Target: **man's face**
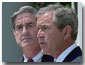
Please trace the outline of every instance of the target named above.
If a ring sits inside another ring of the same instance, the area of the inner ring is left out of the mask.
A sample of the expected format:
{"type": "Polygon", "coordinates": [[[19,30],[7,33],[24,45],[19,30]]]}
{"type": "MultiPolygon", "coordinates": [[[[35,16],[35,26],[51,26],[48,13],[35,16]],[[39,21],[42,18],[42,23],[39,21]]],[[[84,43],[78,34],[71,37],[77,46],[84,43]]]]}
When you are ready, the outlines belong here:
{"type": "Polygon", "coordinates": [[[33,14],[31,14],[26,12],[18,15],[17,16],[15,21],[15,25],[14,34],[18,45],[23,48],[26,47],[24,48],[28,47],[32,47],[40,44],[38,44],[37,36],[36,23],[36,19],[33,14]]]}
{"type": "Polygon", "coordinates": [[[37,24],[38,32],[37,36],[39,41],[40,45],[41,48],[43,53],[51,55],[57,53],[57,49],[58,50],[62,47],[63,43],[62,45],[63,39],[63,32],[59,30],[55,24],[54,24],[52,20],[53,14],[53,12],[46,12],[48,13],[41,14],[37,20],[37,24]]]}

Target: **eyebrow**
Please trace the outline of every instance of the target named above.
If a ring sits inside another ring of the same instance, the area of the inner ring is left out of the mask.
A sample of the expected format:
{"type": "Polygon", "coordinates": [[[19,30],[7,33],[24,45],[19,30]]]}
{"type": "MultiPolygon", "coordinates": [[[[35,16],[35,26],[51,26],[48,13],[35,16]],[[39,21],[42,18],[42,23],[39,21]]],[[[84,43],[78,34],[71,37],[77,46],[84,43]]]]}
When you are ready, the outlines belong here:
{"type": "Polygon", "coordinates": [[[37,24],[36,28],[47,27],[48,27],[48,26],[44,24],[45,25],[42,24],[38,26],[37,24]]]}
{"type": "Polygon", "coordinates": [[[34,24],[33,22],[28,22],[30,23],[26,23],[27,25],[34,24]]]}

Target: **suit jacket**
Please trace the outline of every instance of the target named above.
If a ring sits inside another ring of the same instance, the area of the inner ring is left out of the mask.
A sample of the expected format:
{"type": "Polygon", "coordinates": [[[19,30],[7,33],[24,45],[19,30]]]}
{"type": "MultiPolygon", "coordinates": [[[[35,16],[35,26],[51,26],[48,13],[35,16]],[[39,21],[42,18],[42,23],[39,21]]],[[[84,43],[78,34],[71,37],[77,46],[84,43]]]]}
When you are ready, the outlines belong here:
{"type": "Polygon", "coordinates": [[[79,46],[77,47],[71,52],[70,52],[69,56],[68,54],[67,56],[64,60],[63,62],[82,62],[82,52],[79,46]]]}
{"type": "MultiPolygon", "coordinates": [[[[55,59],[51,56],[47,55],[44,54],[42,57],[41,62],[53,62],[54,60],[55,59]]],[[[18,61],[20,62],[24,62],[24,57],[23,57],[18,61]]]]}

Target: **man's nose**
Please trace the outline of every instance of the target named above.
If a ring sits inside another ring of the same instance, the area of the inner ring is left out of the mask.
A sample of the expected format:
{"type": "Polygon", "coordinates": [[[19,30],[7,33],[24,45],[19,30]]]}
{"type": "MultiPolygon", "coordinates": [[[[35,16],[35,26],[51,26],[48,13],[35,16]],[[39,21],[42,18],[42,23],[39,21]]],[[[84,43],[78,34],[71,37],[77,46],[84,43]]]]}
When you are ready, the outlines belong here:
{"type": "Polygon", "coordinates": [[[23,27],[23,34],[25,34],[29,33],[28,29],[25,27],[23,27]]]}
{"type": "Polygon", "coordinates": [[[44,32],[40,29],[39,28],[37,35],[38,39],[39,38],[44,36],[44,32]]]}

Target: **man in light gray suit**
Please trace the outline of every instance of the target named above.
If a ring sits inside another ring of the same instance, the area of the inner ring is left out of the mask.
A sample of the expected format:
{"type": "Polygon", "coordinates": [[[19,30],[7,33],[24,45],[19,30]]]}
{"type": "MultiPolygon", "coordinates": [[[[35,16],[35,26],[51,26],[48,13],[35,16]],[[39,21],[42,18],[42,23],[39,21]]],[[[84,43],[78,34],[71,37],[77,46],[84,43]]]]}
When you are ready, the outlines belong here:
{"type": "Polygon", "coordinates": [[[39,40],[40,46],[42,50],[43,53],[46,54],[50,55],[54,57],[54,62],[81,62],[82,60],[82,53],[80,47],[78,46],[77,45],[75,41],[77,37],[78,29],[78,21],[77,16],[74,11],[70,8],[67,8],[61,5],[49,5],[49,6],[42,8],[38,11],[38,15],[37,24],[38,31],[37,36],[39,40]]]}

